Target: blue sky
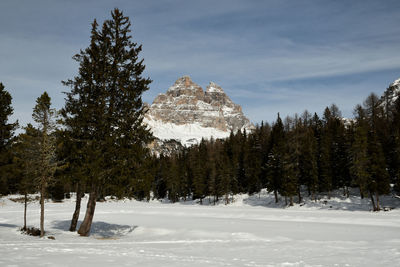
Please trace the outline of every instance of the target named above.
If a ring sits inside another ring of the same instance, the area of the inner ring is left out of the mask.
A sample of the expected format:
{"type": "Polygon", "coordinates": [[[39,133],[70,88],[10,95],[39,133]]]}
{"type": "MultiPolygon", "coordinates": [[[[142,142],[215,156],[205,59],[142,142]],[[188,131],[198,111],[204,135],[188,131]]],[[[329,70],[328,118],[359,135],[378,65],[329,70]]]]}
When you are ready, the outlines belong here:
{"type": "Polygon", "coordinates": [[[246,115],[255,123],[275,120],[277,112],[284,116],[303,112],[306,108],[311,112],[321,113],[326,106],[336,102],[344,116],[351,117],[354,106],[362,102],[369,93],[374,92],[380,95],[391,82],[400,77],[400,1],[344,1],[312,0],[222,1],[212,0],[193,1],[185,0],[133,1],[25,0],[0,0],[0,80],[13,97],[14,114],[12,119],[19,119],[21,126],[31,121],[31,115],[35,100],[45,90],[49,93],[56,108],[61,108],[65,102],[62,92],[70,89],[61,85],[61,81],[76,76],[78,67],[71,57],[89,44],[90,23],[96,18],[100,22],[108,19],[113,8],[118,7],[131,19],[133,40],[143,45],[142,57],[146,66],[146,75],[154,81],[143,97],[146,102],[151,102],[157,94],[165,92],[179,76],[190,75],[193,81],[204,87],[212,80],[222,86],[233,101],[241,105],[246,115]]]}

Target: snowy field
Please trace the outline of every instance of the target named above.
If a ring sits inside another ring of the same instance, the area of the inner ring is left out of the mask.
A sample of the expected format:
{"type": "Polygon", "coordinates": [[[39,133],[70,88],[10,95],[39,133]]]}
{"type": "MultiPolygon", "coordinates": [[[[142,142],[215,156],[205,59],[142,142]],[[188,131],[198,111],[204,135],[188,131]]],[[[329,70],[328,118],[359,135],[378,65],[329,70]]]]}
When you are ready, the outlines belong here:
{"type": "MultiPolygon", "coordinates": [[[[74,208],[74,199],[66,200],[62,203],[46,202],[45,227],[48,235],[54,236],[56,240],[20,235],[19,228],[23,223],[23,204],[11,201],[12,196],[0,198],[0,266],[175,266],[371,266],[400,266],[400,204],[397,198],[387,197],[382,200],[383,204],[395,207],[393,210],[379,213],[369,212],[369,202],[355,197],[348,199],[337,197],[326,202],[322,200],[316,203],[308,201],[302,206],[298,205],[288,208],[273,205],[273,197],[265,192],[259,196],[237,196],[235,203],[228,205],[199,205],[193,202],[178,203],[172,204],[158,201],[142,202],[128,200],[122,201],[109,201],[97,204],[91,237],[82,237],[67,231],[74,208]]],[[[39,227],[39,203],[33,203],[28,206],[28,225],[39,227]]],[[[84,208],[79,219],[84,218],[84,208]]],[[[83,208],[87,204],[84,198],[83,208]]]]}

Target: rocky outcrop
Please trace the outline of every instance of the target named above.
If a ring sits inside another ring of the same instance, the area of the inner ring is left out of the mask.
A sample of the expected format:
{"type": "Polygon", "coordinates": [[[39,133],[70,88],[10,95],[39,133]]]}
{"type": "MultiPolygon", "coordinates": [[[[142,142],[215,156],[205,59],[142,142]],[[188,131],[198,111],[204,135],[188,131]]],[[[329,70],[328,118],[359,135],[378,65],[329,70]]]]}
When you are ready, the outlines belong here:
{"type": "Polygon", "coordinates": [[[389,85],[389,86],[385,91],[383,95],[381,96],[380,101],[383,108],[387,108],[385,107],[388,106],[390,107],[395,104],[395,102],[398,98],[400,94],[400,79],[398,79],[389,85]]]}
{"type": "MultiPolygon", "coordinates": [[[[251,131],[254,127],[244,115],[240,106],[232,102],[220,86],[212,82],[207,86],[205,92],[200,86],[193,82],[189,76],[183,76],[176,81],[173,86],[170,87],[165,94],[159,94],[152,103],[146,116],[146,120],[151,128],[157,127],[156,124],[160,125],[160,123],[181,126],[193,125],[197,127],[215,129],[218,133],[216,137],[221,137],[225,132],[227,136],[231,131],[235,131],[246,129],[251,131]]],[[[211,136],[204,136],[203,137],[208,138],[211,136]]]]}

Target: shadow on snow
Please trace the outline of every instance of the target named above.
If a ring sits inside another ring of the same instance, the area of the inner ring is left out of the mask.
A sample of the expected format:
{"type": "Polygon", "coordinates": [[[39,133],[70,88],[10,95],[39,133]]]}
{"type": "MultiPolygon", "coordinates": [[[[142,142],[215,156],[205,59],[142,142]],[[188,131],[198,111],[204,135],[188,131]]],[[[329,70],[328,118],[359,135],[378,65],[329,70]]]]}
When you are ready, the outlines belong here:
{"type": "Polygon", "coordinates": [[[15,228],[20,226],[13,224],[8,224],[0,223],[0,227],[15,228]]]}
{"type": "MultiPolygon", "coordinates": [[[[123,225],[115,224],[111,224],[104,222],[98,221],[92,223],[90,234],[92,236],[100,238],[116,238],[124,236],[132,232],[137,226],[123,225]]],[[[55,229],[66,231],[69,231],[71,220],[64,220],[62,221],[54,221],[51,226],[55,229]]],[[[78,221],[77,230],[82,222],[83,221],[78,221]]]]}

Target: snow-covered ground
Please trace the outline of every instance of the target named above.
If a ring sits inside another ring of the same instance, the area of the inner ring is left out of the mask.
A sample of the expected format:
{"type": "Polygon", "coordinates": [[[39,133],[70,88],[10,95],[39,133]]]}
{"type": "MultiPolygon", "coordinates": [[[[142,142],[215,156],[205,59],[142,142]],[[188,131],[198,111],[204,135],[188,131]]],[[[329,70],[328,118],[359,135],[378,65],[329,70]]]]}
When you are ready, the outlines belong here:
{"type": "MultiPolygon", "coordinates": [[[[400,200],[389,196],[382,199],[383,206],[390,206],[396,208],[386,212],[369,212],[369,200],[354,196],[346,200],[338,195],[330,200],[322,199],[316,203],[307,200],[304,204],[288,208],[274,204],[272,195],[264,192],[255,196],[240,195],[235,197],[235,203],[228,205],[200,205],[193,201],[172,204],[165,201],[140,202],[132,200],[109,201],[97,204],[91,237],[82,237],[67,231],[74,207],[74,199],[66,200],[62,203],[46,202],[45,227],[48,235],[54,236],[55,240],[22,235],[18,230],[23,221],[23,204],[14,202],[9,199],[17,196],[0,198],[0,266],[198,266],[400,266],[400,200]]],[[[33,203],[28,206],[28,225],[39,226],[39,203],[33,203]]]]}

